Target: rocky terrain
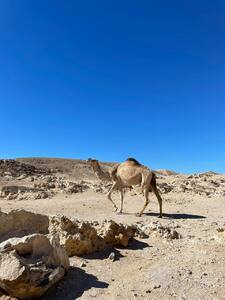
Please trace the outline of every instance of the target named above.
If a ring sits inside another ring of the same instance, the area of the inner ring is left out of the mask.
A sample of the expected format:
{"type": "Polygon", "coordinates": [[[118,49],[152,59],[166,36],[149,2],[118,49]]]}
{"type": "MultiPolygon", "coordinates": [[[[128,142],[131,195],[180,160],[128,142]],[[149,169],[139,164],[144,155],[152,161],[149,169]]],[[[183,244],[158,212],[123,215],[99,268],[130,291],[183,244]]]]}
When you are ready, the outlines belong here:
{"type": "MultiPolygon", "coordinates": [[[[186,175],[167,170],[156,170],[158,186],[163,198],[163,219],[158,219],[159,208],[155,197],[150,194],[150,203],[142,217],[138,218],[135,214],[143,206],[144,200],[139,187],[127,190],[124,203],[124,214],[118,215],[114,213],[111,204],[105,196],[111,186],[111,182],[104,183],[98,180],[88,162],[80,160],[48,159],[42,158],[26,158],[13,160],[0,160],[0,255],[0,299],[10,299],[38,296],[42,299],[164,299],[225,299],[225,273],[224,269],[225,257],[225,175],[212,172],[186,175]]],[[[107,172],[114,163],[101,163],[101,167],[107,172]]],[[[119,195],[115,192],[112,197],[119,203],[119,195]]]]}

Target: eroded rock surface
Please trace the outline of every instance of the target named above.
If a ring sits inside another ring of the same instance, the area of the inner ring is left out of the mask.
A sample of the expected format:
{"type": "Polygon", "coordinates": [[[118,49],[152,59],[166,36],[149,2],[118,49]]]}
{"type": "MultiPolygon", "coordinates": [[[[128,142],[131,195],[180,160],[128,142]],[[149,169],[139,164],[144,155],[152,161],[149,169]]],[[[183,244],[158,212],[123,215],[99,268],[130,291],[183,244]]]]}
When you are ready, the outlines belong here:
{"type": "Polygon", "coordinates": [[[150,236],[161,237],[170,240],[175,239],[179,239],[181,238],[181,234],[175,229],[178,227],[174,226],[165,226],[158,222],[152,222],[141,227],[140,231],[142,231],[146,236],[150,236]]]}
{"type": "Polygon", "coordinates": [[[60,244],[64,246],[69,256],[86,254],[105,249],[110,246],[121,245],[125,247],[128,245],[129,240],[135,236],[136,228],[133,226],[119,224],[113,221],[106,221],[101,224],[97,222],[92,222],[72,221],[65,217],[58,218],[56,217],[52,217],[50,223],[49,232],[54,235],[58,235],[60,240],[60,244]]]}
{"type": "Polygon", "coordinates": [[[22,210],[14,210],[8,213],[0,212],[0,242],[12,237],[22,237],[34,233],[40,233],[48,235],[50,237],[58,236],[60,244],[64,246],[69,256],[76,255],[81,255],[104,249],[110,246],[121,245],[125,247],[128,245],[129,240],[137,234],[138,230],[136,226],[130,225],[119,224],[111,220],[100,223],[96,222],[90,222],[75,220],[73,221],[65,216],[59,217],[55,216],[51,217],[22,210]]]}
{"type": "Polygon", "coordinates": [[[44,215],[38,214],[23,210],[13,210],[8,213],[4,213],[0,211],[0,242],[1,242],[12,237],[21,237],[34,233],[38,233],[47,234],[48,232],[49,222],[49,218],[48,217],[44,215]]]}
{"type": "Polygon", "coordinates": [[[62,279],[66,271],[69,267],[69,260],[66,251],[58,243],[54,238],[51,242],[46,236],[39,234],[34,234],[20,238],[13,238],[5,241],[0,244],[0,287],[10,295],[22,299],[27,299],[33,297],[41,297],[50,287],[61,279],[62,279]]]}

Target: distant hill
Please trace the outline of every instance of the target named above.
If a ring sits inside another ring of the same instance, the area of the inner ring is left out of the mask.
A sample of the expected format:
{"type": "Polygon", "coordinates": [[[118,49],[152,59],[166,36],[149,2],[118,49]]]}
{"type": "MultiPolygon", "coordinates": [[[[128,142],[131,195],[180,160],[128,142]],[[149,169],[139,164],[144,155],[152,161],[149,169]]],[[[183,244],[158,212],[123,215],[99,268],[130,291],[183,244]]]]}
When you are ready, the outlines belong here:
{"type": "MultiPolygon", "coordinates": [[[[37,158],[33,157],[35,158],[17,158],[16,161],[29,164],[34,166],[38,168],[46,168],[51,169],[60,173],[62,173],[77,180],[96,180],[96,177],[90,165],[86,160],[74,159],[52,158],[37,158]]],[[[114,164],[112,163],[100,162],[103,169],[105,170],[109,170],[114,164]]]]}
{"type": "Polygon", "coordinates": [[[168,176],[171,175],[177,175],[178,173],[174,171],[165,169],[158,169],[154,171],[159,174],[168,176]]]}

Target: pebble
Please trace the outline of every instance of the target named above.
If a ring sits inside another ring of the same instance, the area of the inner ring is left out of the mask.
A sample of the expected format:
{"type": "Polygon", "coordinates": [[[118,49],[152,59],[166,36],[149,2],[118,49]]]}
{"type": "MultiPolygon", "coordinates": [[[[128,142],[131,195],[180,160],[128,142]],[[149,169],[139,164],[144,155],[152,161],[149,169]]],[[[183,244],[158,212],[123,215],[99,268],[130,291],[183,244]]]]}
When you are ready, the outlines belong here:
{"type": "Polygon", "coordinates": [[[153,288],[153,289],[157,289],[161,287],[161,285],[159,283],[158,285],[154,285],[153,288]]]}
{"type": "Polygon", "coordinates": [[[113,261],[115,261],[115,252],[111,252],[109,256],[109,259],[113,261]]]}
{"type": "Polygon", "coordinates": [[[80,267],[86,267],[86,264],[83,260],[80,264],[80,267]]]}

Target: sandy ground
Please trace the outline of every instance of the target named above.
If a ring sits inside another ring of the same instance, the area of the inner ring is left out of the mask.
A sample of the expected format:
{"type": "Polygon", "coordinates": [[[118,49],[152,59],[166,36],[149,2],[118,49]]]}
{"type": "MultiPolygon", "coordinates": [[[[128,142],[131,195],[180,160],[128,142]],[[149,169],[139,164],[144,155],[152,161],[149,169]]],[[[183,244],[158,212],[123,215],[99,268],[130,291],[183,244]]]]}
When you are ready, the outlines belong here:
{"type": "MultiPolygon", "coordinates": [[[[7,198],[0,198],[0,209],[6,213],[13,209],[24,209],[49,215],[65,215],[71,218],[94,221],[108,220],[112,219],[122,223],[143,225],[154,224],[161,224],[176,229],[183,238],[171,240],[152,234],[146,239],[135,239],[126,249],[122,248],[110,249],[104,252],[96,253],[83,257],[70,257],[71,268],[63,281],[49,291],[42,299],[49,300],[97,299],[95,300],[125,299],[225,299],[225,230],[225,218],[225,175],[218,175],[214,174],[188,177],[181,175],[163,176],[156,181],[161,184],[165,182],[179,188],[163,195],[163,219],[158,218],[159,210],[157,201],[154,195],[150,194],[150,203],[142,217],[136,217],[135,213],[141,210],[144,204],[143,196],[139,195],[133,196],[129,193],[125,195],[124,212],[121,216],[113,212],[112,205],[107,199],[105,192],[97,193],[92,189],[82,192],[71,194],[59,193],[51,198],[31,200],[7,200],[7,198]],[[208,190],[213,192],[210,196],[198,194],[198,190],[208,190]],[[109,254],[115,252],[115,261],[109,260],[109,254]],[[182,190],[184,183],[186,187],[191,187],[192,191],[182,190]],[[223,232],[218,232],[218,228],[223,232]]],[[[23,159],[19,161],[32,164],[38,167],[45,167],[56,169],[71,180],[97,180],[90,166],[85,161],[75,160],[49,159],[23,159]]],[[[4,175],[0,181],[0,187],[13,184],[18,185],[32,186],[33,182],[27,179],[19,180],[15,177],[9,179],[4,175]]],[[[119,196],[116,192],[113,197],[119,206],[119,196]]],[[[0,295],[0,299],[11,299],[7,296],[0,295]]],[[[105,171],[113,164],[105,164],[105,171]]]]}
{"type": "MultiPolygon", "coordinates": [[[[43,299],[100,299],[212,299],[225,299],[225,240],[222,233],[217,233],[217,228],[225,228],[225,201],[224,197],[213,198],[209,199],[202,196],[180,195],[169,193],[163,197],[163,203],[164,219],[158,219],[158,206],[156,198],[151,194],[151,201],[146,213],[140,219],[134,215],[141,208],[144,202],[141,196],[125,196],[124,215],[116,215],[112,210],[111,205],[104,194],[97,194],[90,191],[84,193],[71,195],[57,195],[51,199],[43,199],[32,201],[0,200],[0,207],[4,212],[19,208],[50,215],[63,214],[69,217],[87,220],[97,220],[112,219],[124,223],[140,223],[145,224],[156,222],[175,228],[182,235],[181,239],[169,240],[153,236],[147,239],[139,239],[131,243],[128,249],[115,249],[81,258],[74,257],[70,259],[72,267],[65,279],[56,287],[51,290],[43,299]],[[113,262],[108,257],[111,251],[115,251],[117,259],[113,262]],[[76,268],[83,260],[86,267],[76,268]]],[[[114,198],[119,204],[119,196],[115,193],[114,198]]]]}

